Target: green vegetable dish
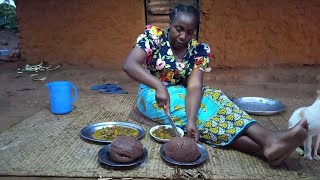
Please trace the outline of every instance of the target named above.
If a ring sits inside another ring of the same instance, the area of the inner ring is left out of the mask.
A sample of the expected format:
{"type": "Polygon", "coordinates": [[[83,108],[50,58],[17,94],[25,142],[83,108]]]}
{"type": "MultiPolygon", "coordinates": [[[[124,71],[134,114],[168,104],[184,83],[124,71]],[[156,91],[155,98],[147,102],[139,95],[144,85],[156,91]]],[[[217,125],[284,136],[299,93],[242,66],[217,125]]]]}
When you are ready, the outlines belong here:
{"type": "Polygon", "coordinates": [[[161,127],[156,130],[152,132],[152,135],[161,139],[170,139],[174,137],[175,135],[175,134],[172,128],[161,127]]]}
{"type": "Polygon", "coordinates": [[[120,126],[109,126],[111,127],[106,127],[98,130],[96,131],[92,134],[93,138],[101,140],[106,140],[111,141],[117,136],[125,136],[138,137],[139,133],[136,129],[120,126]]]}

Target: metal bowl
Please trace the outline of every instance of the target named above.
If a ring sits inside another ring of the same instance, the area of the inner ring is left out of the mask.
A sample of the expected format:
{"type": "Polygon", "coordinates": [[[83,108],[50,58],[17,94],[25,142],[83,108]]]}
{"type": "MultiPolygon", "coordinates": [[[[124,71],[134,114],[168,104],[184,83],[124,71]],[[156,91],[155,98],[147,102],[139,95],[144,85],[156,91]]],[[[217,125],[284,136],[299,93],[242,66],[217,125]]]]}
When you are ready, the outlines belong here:
{"type": "Polygon", "coordinates": [[[238,98],[233,101],[239,108],[243,110],[249,114],[256,115],[274,115],[279,113],[285,110],[285,106],[279,101],[278,100],[260,97],[242,97],[238,98]]]}
{"type": "MultiPolygon", "coordinates": [[[[165,129],[172,129],[171,125],[156,125],[158,126],[153,126],[150,130],[149,132],[150,136],[154,138],[156,141],[163,142],[167,142],[171,139],[163,139],[158,137],[154,135],[153,136],[153,132],[160,128],[161,127],[165,127],[165,129]]],[[[184,135],[184,131],[181,128],[177,127],[178,132],[179,132],[181,137],[185,136],[184,135]]]]}

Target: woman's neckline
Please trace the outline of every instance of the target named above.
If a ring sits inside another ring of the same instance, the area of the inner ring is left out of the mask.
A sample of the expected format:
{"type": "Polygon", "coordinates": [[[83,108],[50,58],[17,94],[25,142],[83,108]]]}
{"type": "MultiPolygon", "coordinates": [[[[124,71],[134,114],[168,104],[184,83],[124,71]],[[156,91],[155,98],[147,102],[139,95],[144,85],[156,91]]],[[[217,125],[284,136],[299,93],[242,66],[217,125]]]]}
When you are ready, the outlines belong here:
{"type": "MultiPolygon", "coordinates": [[[[179,62],[183,62],[185,59],[185,57],[188,51],[188,49],[186,48],[177,53],[178,52],[174,52],[173,47],[172,49],[171,44],[170,47],[170,48],[176,61],[179,62]]],[[[170,44],[170,41],[169,43],[170,44]]]]}

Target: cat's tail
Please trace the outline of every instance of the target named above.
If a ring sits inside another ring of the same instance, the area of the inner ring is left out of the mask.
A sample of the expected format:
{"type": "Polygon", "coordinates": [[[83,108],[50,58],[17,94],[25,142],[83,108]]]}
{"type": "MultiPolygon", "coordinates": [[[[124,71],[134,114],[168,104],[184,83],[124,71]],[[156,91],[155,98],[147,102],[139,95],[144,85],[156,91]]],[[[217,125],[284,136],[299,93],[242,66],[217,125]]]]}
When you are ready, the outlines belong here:
{"type": "Polygon", "coordinates": [[[304,119],[304,109],[306,108],[302,107],[294,111],[288,122],[288,128],[292,128],[293,127],[302,120],[304,119]]]}

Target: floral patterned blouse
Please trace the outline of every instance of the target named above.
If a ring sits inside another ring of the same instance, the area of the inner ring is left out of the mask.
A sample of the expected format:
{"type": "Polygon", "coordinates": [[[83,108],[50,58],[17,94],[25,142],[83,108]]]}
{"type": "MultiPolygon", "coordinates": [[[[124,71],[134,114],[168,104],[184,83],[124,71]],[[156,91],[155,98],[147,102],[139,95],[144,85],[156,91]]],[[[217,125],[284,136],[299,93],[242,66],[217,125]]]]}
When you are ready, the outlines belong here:
{"type": "Polygon", "coordinates": [[[161,30],[159,27],[151,25],[147,25],[144,33],[140,35],[137,39],[135,46],[143,49],[147,54],[146,64],[146,69],[153,75],[157,77],[167,85],[187,85],[187,80],[193,69],[197,68],[203,71],[208,67],[210,53],[210,49],[208,45],[204,43],[198,43],[197,40],[193,39],[188,43],[188,49],[186,54],[181,62],[176,61],[170,46],[168,38],[168,34],[169,30],[165,29],[161,30]]]}

